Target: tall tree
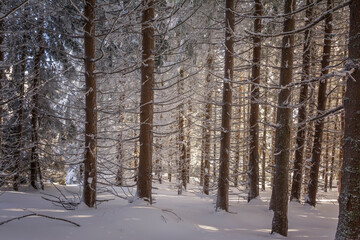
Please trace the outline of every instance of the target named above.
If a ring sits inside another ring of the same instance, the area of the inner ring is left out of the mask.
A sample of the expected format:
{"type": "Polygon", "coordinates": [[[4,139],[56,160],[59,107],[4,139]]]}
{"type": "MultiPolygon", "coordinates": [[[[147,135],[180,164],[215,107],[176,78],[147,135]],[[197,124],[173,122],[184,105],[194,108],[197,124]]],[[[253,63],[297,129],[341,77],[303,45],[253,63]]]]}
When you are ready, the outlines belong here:
{"type": "Polygon", "coordinates": [[[24,113],[25,91],[25,82],[26,62],[27,46],[26,48],[27,40],[27,35],[23,33],[23,45],[21,48],[21,57],[20,76],[18,86],[20,94],[17,114],[18,118],[17,121],[17,125],[16,136],[17,134],[16,148],[14,156],[15,165],[14,167],[13,190],[18,191],[20,180],[21,168],[21,164],[23,156],[23,135],[24,113]]]}
{"type": "Polygon", "coordinates": [[[224,62],[225,60],[223,87],[222,115],[221,132],[220,159],[219,167],[218,188],[217,196],[216,209],[228,211],[228,200],[229,178],[230,145],[231,129],[231,115],[232,93],[233,70],[234,62],[234,37],[233,35],[235,22],[234,11],[234,0],[226,0],[225,25],[225,53],[224,62]]]}
{"type": "Polygon", "coordinates": [[[360,1],[351,1],[350,6],[350,23],[348,48],[349,56],[346,68],[354,70],[348,78],[346,92],[344,100],[345,118],[344,151],[344,156],[341,171],[341,189],[339,199],[339,218],[335,240],[355,239],[359,239],[360,233],[360,174],[360,96],[359,92],[360,86],[360,36],[360,1]]]}
{"type": "Polygon", "coordinates": [[[43,44],[43,31],[42,27],[43,23],[41,22],[40,27],[37,38],[37,43],[40,44],[39,50],[35,53],[34,64],[34,73],[35,75],[33,81],[33,108],[31,112],[32,137],[31,161],[30,164],[30,181],[33,188],[37,189],[37,177],[39,176],[40,183],[43,190],[44,186],[42,182],[42,177],[40,169],[38,146],[39,139],[38,135],[39,119],[39,94],[41,63],[41,58],[43,57],[45,50],[41,44],[43,44]]]}
{"type": "MultiPolygon", "coordinates": [[[[306,202],[312,206],[316,206],[316,198],[318,186],[318,179],[321,155],[323,136],[324,122],[324,118],[315,121],[315,130],[313,146],[312,153],[310,173],[310,179],[308,185],[308,191],[307,195],[306,202]]],[[[325,26],[324,42],[323,51],[323,55],[321,63],[321,77],[325,78],[329,71],[328,67],[330,63],[331,44],[333,19],[331,11],[326,15],[325,26]]],[[[322,115],[326,108],[326,99],[327,79],[321,79],[319,83],[318,96],[317,111],[317,115],[322,115]]],[[[330,10],[333,6],[333,0],[327,0],[327,9],[330,10]]]]}
{"type": "Polygon", "coordinates": [[[212,106],[210,100],[211,102],[212,94],[212,90],[210,86],[211,78],[211,72],[213,69],[213,57],[211,53],[211,52],[210,48],[208,53],[207,60],[207,66],[206,85],[207,93],[205,106],[204,127],[203,125],[204,133],[203,138],[204,144],[203,148],[204,146],[203,153],[204,151],[203,174],[203,179],[204,177],[203,184],[203,190],[204,194],[209,195],[210,173],[211,175],[210,168],[210,148],[211,140],[210,142],[211,134],[211,121],[210,123],[212,112],[212,106]]]}
{"type": "Polygon", "coordinates": [[[139,166],[137,188],[137,193],[138,197],[148,200],[151,204],[152,200],[151,188],[152,190],[152,151],[153,135],[152,131],[153,125],[153,105],[154,93],[153,89],[154,81],[154,28],[153,24],[154,14],[154,0],[143,0],[142,3],[142,48],[141,82],[140,122],[140,143],[139,166]]]}
{"type": "MultiPolygon", "coordinates": [[[[308,97],[308,84],[305,83],[301,85],[299,101],[300,106],[298,110],[298,126],[296,138],[296,144],[294,166],[290,200],[293,200],[300,201],[303,170],[304,154],[306,134],[306,118],[307,114],[306,107],[307,106],[306,101],[308,97]]],[[[305,29],[304,40],[302,60],[302,67],[303,69],[301,77],[301,81],[304,82],[309,78],[311,67],[312,45],[311,47],[312,37],[312,28],[305,29]]],[[[306,11],[306,18],[305,25],[311,24],[313,13],[313,8],[311,5],[313,2],[313,0],[307,0],[307,5],[308,7],[306,11]]]]}
{"type": "Polygon", "coordinates": [[[85,0],[85,6],[84,13],[86,23],[84,29],[85,61],[85,73],[86,93],[86,97],[85,101],[86,107],[85,140],[85,149],[84,172],[84,202],[89,207],[94,207],[96,202],[96,191],[97,171],[96,167],[97,151],[97,126],[96,93],[97,89],[96,87],[95,66],[96,68],[95,59],[96,55],[95,46],[95,16],[96,14],[95,9],[96,0],[85,0]]]}
{"type": "MultiPolygon", "coordinates": [[[[261,37],[254,35],[253,40],[254,48],[253,46],[252,81],[251,90],[251,99],[250,122],[250,144],[249,167],[249,183],[248,202],[255,198],[259,195],[259,126],[258,122],[259,118],[259,105],[258,101],[259,95],[260,71],[261,49],[261,37]]],[[[255,9],[254,16],[262,16],[262,5],[261,0],[255,0],[255,9]]],[[[261,18],[255,18],[254,23],[254,33],[261,33],[261,18]]]]}
{"type": "MultiPolygon", "coordinates": [[[[2,135],[3,129],[3,116],[2,118],[3,110],[3,106],[0,106],[0,151],[0,159],[2,159],[3,155],[3,147],[2,149],[3,141],[3,133],[2,135]]],[[[5,79],[5,71],[4,66],[1,66],[0,64],[0,93],[2,93],[2,90],[3,82],[5,79]]],[[[4,63],[4,50],[0,47],[0,63],[4,63]]],[[[0,32],[4,32],[4,23],[2,19],[0,19],[0,32]]],[[[0,46],[4,45],[3,44],[4,40],[4,34],[2,33],[0,33],[0,46]]],[[[3,176],[0,176],[0,186],[2,185],[4,181],[3,176]]],[[[3,163],[0,163],[0,171],[3,171],[3,163]]],[[[0,101],[2,101],[3,100],[1,96],[0,97],[0,101]]]]}
{"type": "MultiPolygon", "coordinates": [[[[281,68],[280,73],[280,84],[281,88],[278,99],[277,119],[275,139],[275,171],[273,191],[274,197],[272,197],[274,205],[273,206],[274,215],[272,223],[272,233],[277,233],[284,236],[287,236],[288,226],[288,220],[287,216],[288,206],[288,178],[291,132],[292,110],[289,105],[291,101],[291,88],[286,86],[292,82],[293,74],[293,59],[294,39],[294,35],[285,35],[282,40],[281,68]]],[[[285,20],[284,18],[283,32],[288,32],[294,30],[295,26],[295,18],[294,14],[287,15],[295,11],[296,1],[290,0],[285,0],[284,10],[285,20]]]]}

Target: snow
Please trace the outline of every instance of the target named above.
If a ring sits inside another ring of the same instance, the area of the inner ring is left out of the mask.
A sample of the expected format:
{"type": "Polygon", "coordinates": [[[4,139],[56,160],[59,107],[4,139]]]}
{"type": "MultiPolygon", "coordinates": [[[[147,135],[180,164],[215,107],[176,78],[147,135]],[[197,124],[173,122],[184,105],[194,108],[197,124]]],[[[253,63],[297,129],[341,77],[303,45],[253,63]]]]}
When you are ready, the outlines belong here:
{"type": "MultiPolygon", "coordinates": [[[[55,206],[50,202],[41,198],[43,194],[28,187],[23,187],[20,192],[8,191],[0,195],[0,221],[28,214],[32,211],[37,213],[65,219],[78,223],[82,227],[77,227],[69,223],[41,217],[30,217],[10,222],[0,226],[1,240],[62,240],[66,239],[75,240],[85,239],[90,240],[117,240],[121,239],[132,240],[166,240],[170,239],[175,240],[236,240],[242,239],[249,240],[276,239],[334,239],[338,215],[337,192],[320,193],[319,200],[316,208],[294,202],[289,202],[289,230],[287,238],[276,234],[270,235],[273,212],[268,210],[271,191],[261,192],[259,197],[247,204],[245,192],[239,195],[237,189],[231,189],[230,196],[230,213],[215,211],[215,196],[207,196],[202,194],[198,186],[190,185],[188,191],[183,191],[183,195],[178,196],[176,186],[168,183],[163,184],[154,184],[155,188],[153,197],[155,202],[152,206],[145,202],[138,200],[131,202],[115,197],[110,194],[100,194],[99,199],[116,199],[101,203],[96,209],[90,209],[82,204],[75,210],[71,211],[55,206]]],[[[45,190],[47,194],[60,195],[52,185],[47,185],[45,190]]],[[[66,188],[74,192],[78,191],[78,186],[73,185],[66,188]]]]}

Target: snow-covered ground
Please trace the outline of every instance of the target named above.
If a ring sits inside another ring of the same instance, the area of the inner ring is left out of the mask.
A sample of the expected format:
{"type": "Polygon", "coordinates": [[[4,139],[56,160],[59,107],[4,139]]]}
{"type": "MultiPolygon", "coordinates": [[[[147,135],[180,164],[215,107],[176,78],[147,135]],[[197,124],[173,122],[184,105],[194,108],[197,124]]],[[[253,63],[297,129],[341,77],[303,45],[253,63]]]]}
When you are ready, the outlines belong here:
{"type": "MultiPolygon", "coordinates": [[[[95,209],[90,209],[81,204],[76,210],[65,210],[41,198],[44,194],[24,187],[20,192],[8,191],[0,195],[0,222],[33,212],[59,218],[63,218],[77,223],[82,226],[78,227],[66,222],[40,217],[29,217],[13,221],[0,226],[0,240],[63,240],[67,239],[76,240],[84,239],[89,240],[178,240],[226,240],[299,239],[334,239],[338,215],[337,192],[320,193],[318,206],[314,208],[296,203],[289,203],[289,228],[288,239],[277,235],[270,235],[272,211],[267,210],[271,191],[261,192],[260,198],[248,203],[234,191],[230,196],[230,213],[220,212],[215,212],[214,205],[215,197],[201,194],[199,188],[195,186],[190,186],[188,191],[184,191],[180,197],[173,185],[166,183],[161,185],[156,183],[154,191],[155,204],[151,206],[144,202],[138,200],[132,203],[108,194],[101,194],[100,199],[115,199],[101,204],[95,209]]],[[[45,192],[56,195],[60,195],[53,186],[47,185],[45,192]]],[[[69,190],[76,191],[77,186],[67,186],[69,190]]]]}

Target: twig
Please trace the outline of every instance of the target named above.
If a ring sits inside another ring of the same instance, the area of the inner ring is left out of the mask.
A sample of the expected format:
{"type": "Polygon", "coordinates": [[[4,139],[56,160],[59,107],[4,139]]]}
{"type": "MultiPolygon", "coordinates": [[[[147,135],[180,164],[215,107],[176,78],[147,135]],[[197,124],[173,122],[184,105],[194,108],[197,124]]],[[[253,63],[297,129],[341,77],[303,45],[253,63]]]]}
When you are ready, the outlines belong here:
{"type": "Polygon", "coordinates": [[[181,220],[183,219],[176,214],[176,213],[169,209],[160,209],[164,212],[171,213],[178,218],[178,221],[177,222],[183,221],[181,220]]]}

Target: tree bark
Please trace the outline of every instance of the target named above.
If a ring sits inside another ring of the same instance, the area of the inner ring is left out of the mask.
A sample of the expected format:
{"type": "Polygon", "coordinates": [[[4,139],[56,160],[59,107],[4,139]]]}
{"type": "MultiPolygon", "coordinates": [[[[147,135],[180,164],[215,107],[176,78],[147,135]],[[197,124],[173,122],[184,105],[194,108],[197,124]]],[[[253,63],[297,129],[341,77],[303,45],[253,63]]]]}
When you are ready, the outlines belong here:
{"type": "Polygon", "coordinates": [[[359,91],[360,87],[360,34],[360,1],[352,1],[350,4],[350,27],[348,49],[349,55],[347,65],[348,69],[355,70],[347,80],[347,87],[344,100],[345,120],[344,149],[344,156],[341,171],[341,190],[339,198],[339,218],[335,240],[355,239],[359,239],[360,233],[360,174],[360,95],[359,91]]]}
{"type": "MultiPolygon", "coordinates": [[[[329,186],[330,192],[333,188],[333,183],[335,171],[335,160],[336,148],[339,146],[336,144],[338,140],[337,138],[338,124],[338,115],[336,115],[335,118],[334,130],[334,134],[333,141],[334,143],[332,147],[331,158],[330,173],[329,182],[329,186]]],[[[337,98],[337,106],[339,102],[337,98]]],[[[341,145],[342,145],[342,143],[338,144],[341,145]]]]}
{"type": "MultiPolygon", "coordinates": [[[[32,187],[38,190],[37,183],[37,176],[39,176],[40,183],[43,190],[44,186],[42,182],[40,168],[38,149],[38,128],[39,124],[38,122],[39,116],[38,112],[39,106],[39,96],[40,74],[40,69],[41,59],[44,53],[44,47],[40,46],[39,50],[36,54],[34,60],[34,73],[35,75],[33,81],[33,108],[31,112],[32,137],[31,161],[30,164],[30,182],[32,187]]],[[[43,43],[43,32],[41,28],[38,33],[37,40],[38,43],[41,44],[43,43]]]]}
{"type": "Polygon", "coordinates": [[[153,135],[152,131],[153,127],[153,106],[154,92],[153,88],[154,82],[154,28],[153,24],[154,14],[154,0],[143,0],[142,3],[143,10],[142,11],[142,60],[143,64],[141,66],[141,92],[140,115],[140,144],[139,167],[137,187],[137,196],[146,200],[152,203],[152,155],[153,135]]]}
{"type": "MultiPolygon", "coordinates": [[[[298,127],[296,139],[296,145],[294,165],[293,178],[291,192],[290,200],[300,201],[302,180],[303,170],[304,154],[306,134],[306,120],[307,116],[306,105],[306,101],[308,97],[308,84],[305,83],[301,85],[299,101],[300,106],[298,112],[298,127]]],[[[301,81],[303,82],[309,79],[311,68],[311,63],[312,49],[311,45],[312,39],[312,29],[310,28],[305,31],[302,61],[303,73],[302,71],[301,81]]],[[[305,26],[312,22],[313,12],[313,7],[311,6],[306,11],[306,19],[305,26]]],[[[313,3],[313,0],[307,0],[307,5],[311,5],[313,3]]]]}
{"type": "Polygon", "coordinates": [[[27,51],[26,48],[27,40],[26,42],[27,37],[24,33],[23,38],[23,44],[21,52],[21,61],[22,61],[20,69],[20,84],[19,88],[20,92],[19,101],[18,117],[17,128],[17,139],[16,148],[14,156],[15,165],[14,168],[13,189],[18,192],[18,188],[20,179],[21,164],[23,148],[23,124],[24,106],[25,84],[26,59],[26,55],[27,51]]]}
{"type": "MultiPolygon", "coordinates": [[[[285,87],[292,82],[293,72],[293,59],[294,39],[294,35],[285,35],[282,40],[281,70],[280,71],[280,85],[282,88],[279,94],[278,100],[277,119],[277,124],[275,138],[275,165],[274,188],[273,195],[274,193],[273,204],[274,215],[272,223],[272,233],[277,233],[284,236],[287,236],[288,226],[288,220],[287,216],[288,206],[288,181],[289,161],[290,149],[291,133],[292,109],[288,106],[291,101],[291,88],[285,87]]],[[[295,26],[295,15],[289,15],[291,16],[285,17],[283,31],[286,32],[294,30],[295,26]]],[[[294,11],[296,1],[290,0],[286,0],[284,7],[284,15],[294,11]]]]}
{"type": "Polygon", "coordinates": [[[213,66],[213,58],[211,54],[209,52],[207,60],[207,64],[208,72],[206,78],[207,90],[207,94],[205,106],[205,109],[204,130],[204,181],[203,190],[204,194],[209,195],[210,176],[211,172],[210,171],[210,153],[211,135],[211,123],[210,123],[212,111],[212,107],[211,103],[212,97],[212,90],[210,86],[211,80],[211,73],[213,66]]]}
{"type": "MultiPolygon", "coordinates": [[[[3,157],[3,150],[2,146],[3,140],[3,118],[2,116],[3,112],[3,108],[4,107],[0,106],[0,150],[0,159],[4,158],[3,157]]],[[[5,81],[5,69],[1,68],[0,69],[0,92],[2,92],[2,82],[5,81]]],[[[3,47],[0,47],[0,62],[3,62],[4,64],[4,51],[3,47]]],[[[4,27],[3,20],[0,20],[0,32],[2,32],[4,31],[4,27]]],[[[4,35],[2,34],[0,34],[0,46],[2,46],[4,41],[4,35]]],[[[4,180],[3,176],[0,176],[0,185],[1,187],[4,182],[4,180]]],[[[0,171],[3,171],[3,161],[1,161],[0,166],[0,171]]],[[[0,97],[0,101],[2,101],[2,97],[0,97]]]]}
{"type": "MultiPolygon", "coordinates": [[[[321,152],[323,136],[324,123],[324,119],[320,119],[315,122],[315,131],[312,154],[310,173],[310,179],[308,185],[308,190],[307,197],[305,201],[308,204],[315,207],[316,203],[316,198],[318,186],[319,169],[320,165],[321,152]]],[[[325,30],[323,52],[323,56],[321,64],[321,76],[326,76],[329,72],[328,68],[330,61],[331,46],[332,30],[332,13],[329,13],[325,21],[325,30]]],[[[317,111],[317,115],[321,115],[325,111],[326,107],[326,98],[327,80],[325,79],[321,79],[319,84],[318,95],[317,111]]],[[[327,10],[331,9],[333,5],[333,0],[327,0],[327,10]]]]}
{"type": "Polygon", "coordinates": [[[97,123],[96,94],[97,90],[96,85],[96,78],[94,72],[96,67],[95,60],[95,9],[96,0],[86,0],[84,15],[87,19],[84,29],[85,33],[84,39],[85,49],[85,72],[86,94],[85,100],[86,108],[85,139],[85,148],[84,171],[84,183],[83,196],[85,204],[89,207],[95,207],[96,201],[96,193],[97,171],[96,166],[97,162],[97,123]]]}
{"type": "MultiPolygon", "coordinates": [[[[257,36],[253,36],[253,56],[252,75],[251,96],[250,124],[250,139],[249,172],[249,183],[248,202],[255,198],[259,196],[259,127],[258,123],[259,117],[259,106],[258,102],[259,94],[260,72],[261,50],[261,38],[257,36]]],[[[262,16],[262,5],[261,0],[254,0],[255,4],[255,9],[254,16],[262,16]]],[[[254,33],[261,33],[261,18],[255,18],[254,23],[254,33]]]]}
{"type": "MultiPolygon", "coordinates": [[[[182,99],[181,102],[178,107],[179,108],[178,117],[178,133],[179,131],[178,140],[178,149],[180,154],[177,166],[178,168],[178,195],[182,195],[182,188],[183,186],[186,191],[187,182],[186,175],[186,154],[187,156],[186,149],[185,137],[184,128],[184,102],[182,99]]],[[[180,69],[179,73],[180,77],[179,81],[177,83],[178,97],[182,98],[184,90],[183,82],[182,80],[184,77],[184,73],[183,69],[180,69]]]]}
{"type": "Polygon", "coordinates": [[[233,172],[233,179],[234,187],[238,187],[239,179],[239,174],[240,160],[241,156],[240,153],[241,137],[241,133],[240,128],[241,130],[241,125],[243,122],[241,118],[241,107],[242,103],[241,94],[242,90],[241,89],[241,84],[238,89],[238,94],[237,92],[238,98],[238,107],[237,114],[238,112],[237,118],[238,116],[237,131],[235,137],[236,148],[235,149],[235,160],[233,172]]]}
{"type": "Polygon", "coordinates": [[[226,0],[225,26],[225,55],[224,62],[225,60],[223,91],[222,114],[220,154],[219,168],[218,189],[217,196],[216,209],[220,209],[228,212],[228,200],[229,178],[229,171],[230,149],[231,125],[231,115],[232,93],[233,68],[234,62],[234,48],[233,50],[234,39],[233,34],[235,21],[234,14],[234,0],[226,0]]]}
{"type": "MultiPolygon", "coordinates": [[[[267,136],[267,129],[266,125],[264,125],[263,130],[263,139],[262,144],[263,142],[262,151],[262,159],[261,166],[262,164],[261,181],[261,191],[265,191],[266,185],[266,162],[267,136]]],[[[268,115],[268,108],[266,104],[264,107],[264,122],[266,123],[268,120],[267,113],[268,115]]],[[[266,100],[268,95],[265,91],[265,98],[266,100]]]]}

